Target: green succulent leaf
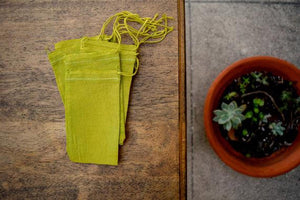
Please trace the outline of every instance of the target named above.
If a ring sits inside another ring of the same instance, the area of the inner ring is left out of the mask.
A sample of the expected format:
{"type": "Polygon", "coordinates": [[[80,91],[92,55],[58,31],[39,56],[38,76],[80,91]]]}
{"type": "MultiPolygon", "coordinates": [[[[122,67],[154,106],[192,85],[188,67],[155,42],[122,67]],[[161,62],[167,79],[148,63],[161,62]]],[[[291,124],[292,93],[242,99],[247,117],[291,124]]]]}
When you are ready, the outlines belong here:
{"type": "Polygon", "coordinates": [[[213,113],[218,116],[222,114],[224,112],[221,110],[214,110],[213,113]]]}
{"type": "Polygon", "coordinates": [[[231,121],[235,124],[239,124],[243,121],[238,117],[233,117],[231,121]]]}
{"type": "Polygon", "coordinates": [[[225,125],[224,123],[224,128],[228,131],[232,128],[232,124],[229,120],[225,125]]]}
{"type": "Polygon", "coordinates": [[[238,107],[237,103],[234,101],[233,100],[230,104],[234,106],[234,109],[238,107]]]}
{"type": "Polygon", "coordinates": [[[283,136],[285,128],[285,127],[282,126],[282,122],[279,122],[277,123],[274,122],[270,124],[269,127],[271,130],[273,134],[273,135],[277,136],[278,135],[283,136]]]}
{"type": "Polygon", "coordinates": [[[232,126],[234,129],[238,129],[238,127],[239,127],[241,123],[241,119],[237,118],[234,118],[232,121],[232,126]]]}
{"type": "Polygon", "coordinates": [[[239,109],[241,112],[245,111],[247,107],[247,106],[248,105],[244,104],[240,106],[239,109]]]}
{"type": "Polygon", "coordinates": [[[237,114],[236,116],[242,120],[242,121],[246,119],[244,115],[242,114],[237,114]]]}
{"type": "Polygon", "coordinates": [[[239,124],[237,125],[238,124],[232,124],[232,128],[236,130],[237,128],[238,130],[239,124]]]}
{"type": "Polygon", "coordinates": [[[221,105],[221,109],[224,110],[228,108],[228,104],[227,104],[223,102],[221,105]]]}
{"type": "Polygon", "coordinates": [[[215,116],[213,119],[213,121],[217,122],[219,124],[224,126],[222,127],[228,131],[232,128],[237,129],[238,127],[242,122],[245,118],[245,116],[241,113],[246,109],[246,105],[243,105],[239,107],[235,101],[233,101],[228,104],[227,104],[223,102],[221,105],[221,110],[217,109],[212,112],[216,115],[215,116]]]}
{"type": "Polygon", "coordinates": [[[221,115],[218,121],[219,124],[224,124],[228,122],[229,120],[230,122],[230,119],[227,114],[222,114],[224,115],[221,115]]]}
{"type": "Polygon", "coordinates": [[[267,114],[266,116],[265,114],[262,120],[262,122],[267,123],[268,123],[268,118],[272,117],[271,116],[271,114],[267,114]]]}
{"type": "Polygon", "coordinates": [[[218,122],[218,120],[221,118],[219,116],[215,116],[213,119],[213,121],[218,122]]]}
{"type": "Polygon", "coordinates": [[[228,107],[229,110],[234,110],[236,106],[233,102],[231,102],[228,107]]]}

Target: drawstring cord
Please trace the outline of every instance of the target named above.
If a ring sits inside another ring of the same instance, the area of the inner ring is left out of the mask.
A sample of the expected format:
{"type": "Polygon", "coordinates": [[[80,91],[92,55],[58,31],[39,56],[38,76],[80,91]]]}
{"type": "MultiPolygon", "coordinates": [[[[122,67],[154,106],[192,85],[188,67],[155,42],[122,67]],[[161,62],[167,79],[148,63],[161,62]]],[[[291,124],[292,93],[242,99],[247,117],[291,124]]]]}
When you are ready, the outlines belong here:
{"type": "MultiPolygon", "coordinates": [[[[166,36],[169,33],[173,30],[174,27],[168,26],[168,20],[173,18],[168,16],[164,14],[158,20],[158,14],[155,14],[153,18],[146,17],[142,19],[138,14],[134,14],[128,11],[124,11],[114,15],[110,17],[105,21],[97,38],[97,40],[110,41],[108,42],[118,43],[116,50],[116,52],[120,52],[121,49],[122,35],[128,34],[135,46],[135,51],[138,51],[138,49],[141,44],[152,43],[157,43],[162,41],[166,36]],[[114,20],[112,25],[113,30],[111,35],[106,35],[105,31],[107,27],[114,20]],[[134,28],[133,26],[129,25],[129,23],[136,23],[140,25],[139,29],[134,28]]],[[[126,76],[134,76],[138,72],[139,64],[139,60],[136,56],[136,61],[133,73],[118,72],[119,75],[126,76]]],[[[86,37],[81,38],[81,48],[83,48],[86,37]]]]}

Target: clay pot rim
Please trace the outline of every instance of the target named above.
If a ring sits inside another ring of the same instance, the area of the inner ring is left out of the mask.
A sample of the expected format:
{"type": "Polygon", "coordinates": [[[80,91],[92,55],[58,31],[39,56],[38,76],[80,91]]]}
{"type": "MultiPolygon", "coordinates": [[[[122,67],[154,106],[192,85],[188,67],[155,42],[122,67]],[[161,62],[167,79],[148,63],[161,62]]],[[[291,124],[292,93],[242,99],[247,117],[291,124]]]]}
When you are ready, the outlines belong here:
{"type": "MultiPolygon", "coordinates": [[[[213,82],[207,94],[205,102],[204,113],[204,122],[206,135],[210,143],[210,144],[221,160],[233,169],[248,176],[261,177],[274,177],[285,173],[300,165],[300,135],[299,133],[293,145],[287,148],[274,153],[271,156],[263,158],[247,158],[240,153],[234,150],[228,142],[218,133],[216,134],[216,129],[212,120],[214,105],[220,98],[216,98],[219,94],[222,87],[226,88],[228,85],[224,86],[223,81],[226,79],[228,83],[228,77],[232,77],[230,82],[235,78],[258,68],[251,67],[251,64],[261,62],[266,64],[273,63],[269,65],[277,65],[282,67],[273,67],[267,66],[268,70],[262,69],[280,75],[284,77],[289,76],[292,72],[292,76],[298,78],[295,80],[300,80],[300,70],[295,66],[288,62],[274,57],[264,56],[256,56],[243,59],[236,62],[225,68],[217,77],[213,82]]],[[[296,84],[298,92],[300,91],[300,81],[296,84]]]]}

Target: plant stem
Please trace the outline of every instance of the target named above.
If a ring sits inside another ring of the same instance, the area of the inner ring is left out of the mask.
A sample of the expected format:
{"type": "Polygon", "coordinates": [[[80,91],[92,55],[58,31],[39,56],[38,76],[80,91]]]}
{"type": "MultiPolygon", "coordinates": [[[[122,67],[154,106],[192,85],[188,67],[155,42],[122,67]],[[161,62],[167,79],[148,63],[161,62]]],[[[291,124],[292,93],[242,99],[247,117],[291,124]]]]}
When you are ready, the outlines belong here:
{"type": "Polygon", "coordinates": [[[250,95],[258,94],[262,94],[266,95],[270,99],[277,110],[280,114],[282,118],[283,121],[285,121],[285,118],[283,113],[281,112],[274,99],[271,95],[264,91],[253,91],[255,92],[250,92],[242,95],[241,98],[243,98],[250,95]]]}

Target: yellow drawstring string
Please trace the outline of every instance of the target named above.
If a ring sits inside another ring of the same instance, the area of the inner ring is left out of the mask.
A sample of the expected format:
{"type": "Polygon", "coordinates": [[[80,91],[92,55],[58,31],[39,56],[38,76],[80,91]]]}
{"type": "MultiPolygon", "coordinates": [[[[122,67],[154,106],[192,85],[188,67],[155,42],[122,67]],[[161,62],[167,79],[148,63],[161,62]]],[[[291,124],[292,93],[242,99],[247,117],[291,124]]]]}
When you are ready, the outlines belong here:
{"type": "MultiPolygon", "coordinates": [[[[168,20],[173,18],[168,16],[164,14],[158,20],[158,14],[155,14],[153,18],[146,17],[142,19],[138,14],[134,14],[128,11],[123,11],[112,16],[105,21],[99,35],[98,34],[98,39],[113,42],[119,44],[116,50],[118,52],[120,51],[122,36],[126,34],[131,38],[133,42],[136,47],[136,52],[140,45],[144,43],[157,43],[163,40],[169,32],[170,33],[174,28],[168,25],[168,20]],[[107,27],[113,20],[114,18],[113,26],[113,30],[111,35],[106,35],[105,31],[107,27]],[[129,23],[136,23],[140,25],[139,29],[134,28],[133,26],[129,25],[129,23]]],[[[137,73],[139,66],[139,61],[136,57],[136,64],[133,73],[118,72],[118,74],[125,76],[133,76],[137,73]]]]}

